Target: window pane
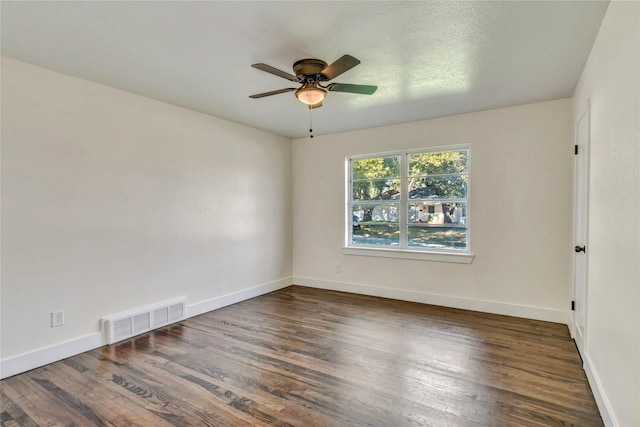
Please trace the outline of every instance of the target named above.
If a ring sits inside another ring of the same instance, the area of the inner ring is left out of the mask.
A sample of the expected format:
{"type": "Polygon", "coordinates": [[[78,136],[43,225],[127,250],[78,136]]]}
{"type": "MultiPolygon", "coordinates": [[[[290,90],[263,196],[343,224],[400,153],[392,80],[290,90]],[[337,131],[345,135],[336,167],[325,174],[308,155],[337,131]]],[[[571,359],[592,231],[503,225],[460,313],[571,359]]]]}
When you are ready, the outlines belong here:
{"type": "Polygon", "coordinates": [[[365,181],[357,181],[352,183],[352,200],[356,201],[361,200],[379,200],[400,199],[400,179],[394,179],[371,180],[365,181]]]}
{"type": "Polygon", "coordinates": [[[449,175],[447,176],[415,177],[410,179],[409,186],[409,199],[446,199],[467,198],[467,175],[449,175]]]}
{"type": "Polygon", "coordinates": [[[387,157],[378,157],[354,160],[351,161],[352,177],[352,181],[361,180],[367,180],[394,177],[400,177],[400,156],[389,156],[387,157]]]}
{"type": "Polygon", "coordinates": [[[447,174],[467,174],[467,150],[457,150],[455,151],[431,152],[416,154],[410,154],[408,157],[409,176],[424,175],[447,174]]]}
{"type": "Polygon", "coordinates": [[[399,221],[399,203],[387,203],[383,202],[373,203],[369,202],[367,203],[354,203],[351,210],[352,216],[352,221],[354,225],[358,223],[383,222],[398,223],[399,221]]]}
{"type": "Polygon", "coordinates": [[[386,224],[366,223],[360,224],[354,222],[351,243],[358,245],[392,246],[399,246],[399,228],[398,224],[386,224]]]}
{"type": "Polygon", "coordinates": [[[419,203],[409,203],[408,222],[411,224],[421,224],[442,225],[446,224],[457,225],[467,225],[467,204],[459,202],[445,203],[434,201],[426,201],[419,203]]]}
{"type": "Polygon", "coordinates": [[[408,246],[416,248],[448,249],[463,250],[467,250],[467,227],[453,226],[410,225],[408,231],[408,246]]]}

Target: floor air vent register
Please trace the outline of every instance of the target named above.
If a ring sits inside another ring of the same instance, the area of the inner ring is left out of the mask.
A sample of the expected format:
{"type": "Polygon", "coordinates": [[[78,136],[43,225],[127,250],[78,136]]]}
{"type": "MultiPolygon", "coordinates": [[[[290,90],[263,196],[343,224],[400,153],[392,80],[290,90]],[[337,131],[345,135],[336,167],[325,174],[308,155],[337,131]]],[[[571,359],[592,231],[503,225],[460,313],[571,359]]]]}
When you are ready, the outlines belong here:
{"type": "Polygon", "coordinates": [[[102,319],[102,324],[104,336],[104,340],[106,344],[112,344],[155,329],[186,319],[186,297],[181,297],[152,305],[108,316],[102,319]]]}

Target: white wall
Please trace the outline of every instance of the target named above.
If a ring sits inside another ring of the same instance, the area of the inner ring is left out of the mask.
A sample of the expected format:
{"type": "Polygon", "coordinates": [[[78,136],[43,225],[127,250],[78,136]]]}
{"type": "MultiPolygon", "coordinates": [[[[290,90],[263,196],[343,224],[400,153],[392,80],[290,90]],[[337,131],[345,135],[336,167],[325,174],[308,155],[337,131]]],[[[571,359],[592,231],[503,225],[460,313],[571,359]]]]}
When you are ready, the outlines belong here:
{"type": "Polygon", "coordinates": [[[191,306],[201,309],[217,297],[263,285],[267,289],[291,283],[292,268],[291,199],[291,140],[160,102],[9,59],[2,58],[2,321],[1,358],[5,360],[99,332],[100,317],[183,295],[191,306]],[[63,327],[50,328],[50,311],[64,310],[66,323],[63,327]]]}
{"type": "Polygon", "coordinates": [[[567,323],[571,296],[571,228],[572,202],[571,193],[573,158],[570,99],[554,101],[422,121],[293,141],[294,178],[294,281],[301,284],[543,319],[567,323]],[[345,156],[408,149],[451,145],[468,144],[470,148],[471,249],[476,255],[472,265],[353,256],[343,254],[345,222],[344,205],[345,156]],[[341,264],[341,273],[336,272],[336,264],[341,264]]]}
{"type": "Polygon", "coordinates": [[[640,2],[611,2],[574,95],[573,104],[573,123],[577,121],[589,98],[591,103],[590,185],[589,198],[588,281],[587,297],[588,315],[586,326],[586,367],[600,394],[601,411],[610,416],[609,424],[620,426],[640,426],[640,171],[640,2]]]}

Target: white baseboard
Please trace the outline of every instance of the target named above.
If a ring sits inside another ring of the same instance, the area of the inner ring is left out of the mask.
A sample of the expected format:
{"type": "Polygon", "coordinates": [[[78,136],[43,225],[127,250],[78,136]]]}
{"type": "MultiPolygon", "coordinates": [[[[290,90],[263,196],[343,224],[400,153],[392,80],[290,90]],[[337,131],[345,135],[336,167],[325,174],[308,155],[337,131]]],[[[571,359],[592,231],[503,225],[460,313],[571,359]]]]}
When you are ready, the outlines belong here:
{"type": "MultiPolygon", "coordinates": [[[[96,332],[91,334],[66,341],[26,353],[0,360],[0,379],[2,379],[40,367],[106,345],[102,332],[96,332]]],[[[189,305],[186,317],[191,317],[248,299],[290,286],[292,282],[292,277],[287,277],[276,281],[266,283],[236,292],[189,305]]]]}
{"type": "Polygon", "coordinates": [[[188,317],[192,317],[252,298],[293,285],[293,277],[287,277],[276,281],[266,283],[246,289],[217,297],[207,300],[189,305],[187,313],[188,317]]]}
{"type": "Polygon", "coordinates": [[[356,283],[331,281],[306,277],[294,276],[293,283],[298,285],[330,290],[340,291],[421,303],[503,315],[560,323],[569,325],[569,311],[558,310],[540,307],[512,304],[486,300],[467,298],[408,290],[374,286],[356,283]]]}
{"type": "Polygon", "coordinates": [[[621,425],[616,420],[614,414],[611,410],[611,406],[606,396],[602,391],[602,386],[596,371],[593,367],[593,364],[588,353],[585,355],[584,366],[583,366],[601,416],[606,427],[617,427],[621,425]]]}
{"type": "Polygon", "coordinates": [[[2,379],[24,372],[97,348],[103,346],[103,336],[101,332],[97,332],[80,337],[22,354],[5,359],[0,362],[0,379],[2,379]]]}

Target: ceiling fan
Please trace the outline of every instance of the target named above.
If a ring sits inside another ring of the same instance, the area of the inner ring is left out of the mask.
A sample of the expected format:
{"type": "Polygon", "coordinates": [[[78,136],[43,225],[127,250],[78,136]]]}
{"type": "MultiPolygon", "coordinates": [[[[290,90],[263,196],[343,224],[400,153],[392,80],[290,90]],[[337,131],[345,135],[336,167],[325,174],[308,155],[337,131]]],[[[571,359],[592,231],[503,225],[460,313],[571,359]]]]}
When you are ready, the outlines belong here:
{"type": "Polygon", "coordinates": [[[320,59],[302,59],[292,64],[295,75],[285,72],[263,63],[252,64],[252,67],[300,84],[300,88],[287,88],[253,95],[249,97],[255,99],[278,94],[294,91],[297,98],[311,109],[320,107],[328,91],[371,95],[377,90],[377,86],[337,83],[321,84],[335,78],[359,64],[359,60],[349,55],[344,55],[330,65],[320,59]]]}

